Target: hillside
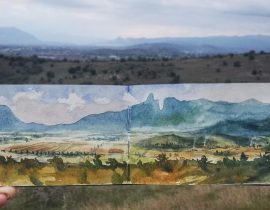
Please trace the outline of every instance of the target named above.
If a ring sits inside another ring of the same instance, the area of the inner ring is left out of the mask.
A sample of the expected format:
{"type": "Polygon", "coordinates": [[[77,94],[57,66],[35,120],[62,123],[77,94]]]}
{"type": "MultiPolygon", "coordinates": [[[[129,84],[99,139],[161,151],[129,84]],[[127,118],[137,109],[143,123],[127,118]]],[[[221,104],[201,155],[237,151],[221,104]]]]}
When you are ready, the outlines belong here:
{"type": "Polygon", "coordinates": [[[0,45],[8,46],[12,45],[10,46],[31,46],[42,45],[43,43],[34,36],[28,33],[16,28],[10,27],[0,27],[0,45]]]}
{"type": "Polygon", "coordinates": [[[17,57],[0,56],[0,84],[20,84],[24,83],[33,84],[97,84],[101,85],[118,84],[144,84],[167,83],[191,83],[208,83],[218,82],[222,83],[226,82],[266,82],[270,80],[270,54],[260,53],[255,54],[251,52],[243,55],[233,55],[193,58],[165,59],[149,59],[133,60],[126,59],[111,61],[87,60],[83,61],[75,60],[71,61],[67,60],[55,60],[32,57],[27,58],[17,57]]]}

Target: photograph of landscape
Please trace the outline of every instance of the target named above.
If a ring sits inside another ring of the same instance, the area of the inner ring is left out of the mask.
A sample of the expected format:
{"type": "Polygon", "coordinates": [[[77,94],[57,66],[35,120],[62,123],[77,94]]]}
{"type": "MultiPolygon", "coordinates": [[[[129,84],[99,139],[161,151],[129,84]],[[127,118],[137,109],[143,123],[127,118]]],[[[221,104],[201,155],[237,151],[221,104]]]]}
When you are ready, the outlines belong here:
{"type": "Polygon", "coordinates": [[[148,184],[177,185],[200,184],[238,184],[242,183],[257,184],[270,184],[270,98],[268,94],[270,84],[264,83],[234,83],[224,84],[177,84],[114,86],[81,85],[0,85],[0,184],[18,186],[91,185],[128,184],[148,184]]]}

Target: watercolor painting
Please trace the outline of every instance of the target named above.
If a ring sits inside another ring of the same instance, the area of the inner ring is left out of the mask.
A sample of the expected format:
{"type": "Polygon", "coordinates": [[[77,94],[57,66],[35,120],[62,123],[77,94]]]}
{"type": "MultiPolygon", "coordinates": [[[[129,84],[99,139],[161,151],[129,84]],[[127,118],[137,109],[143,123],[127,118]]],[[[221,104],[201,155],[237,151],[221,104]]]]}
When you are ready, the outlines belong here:
{"type": "Polygon", "coordinates": [[[128,180],[127,175],[128,140],[127,129],[128,124],[126,107],[128,107],[126,100],[126,87],[108,86],[73,86],[57,85],[53,86],[31,85],[15,85],[7,86],[3,85],[0,89],[0,115],[1,149],[0,184],[5,185],[66,185],[89,184],[99,185],[100,184],[118,184],[128,180]]]}
{"type": "Polygon", "coordinates": [[[1,185],[25,186],[78,185],[138,184],[171,184],[175,185],[198,184],[237,184],[241,183],[260,184],[270,184],[270,84],[231,84],[178,84],[121,86],[69,85],[1,85],[0,90],[0,181],[1,185]]]}
{"type": "Polygon", "coordinates": [[[181,84],[175,85],[134,86],[130,89],[130,93],[138,103],[131,107],[131,141],[130,162],[132,183],[141,184],[176,184],[180,185],[193,184],[213,184],[270,183],[270,101],[269,92],[270,84],[181,84]]]}

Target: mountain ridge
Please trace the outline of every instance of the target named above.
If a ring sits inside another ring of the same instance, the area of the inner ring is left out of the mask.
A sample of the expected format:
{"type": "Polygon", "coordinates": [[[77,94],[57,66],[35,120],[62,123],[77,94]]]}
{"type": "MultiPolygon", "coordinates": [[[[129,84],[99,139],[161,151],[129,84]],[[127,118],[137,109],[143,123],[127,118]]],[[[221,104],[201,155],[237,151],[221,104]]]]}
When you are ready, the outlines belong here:
{"type": "Polygon", "coordinates": [[[113,54],[117,55],[136,56],[179,56],[189,54],[207,55],[208,54],[243,53],[251,50],[260,51],[270,51],[270,36],[264,35],[227,36],[217,36],[195,37],[172,37],[150,38],[120,38],[109,41],[105,41],[100,43],[78,44],[73,43],[49,42],[40,40],[33,35],[20,29],[13,27],[0,27],[0,45],[9,46],[47,46],[86,47],[86,46],[90,47],[89,52],[99,55],[109,56],[113,54]]]}
{"type": "MultiPolygon", "coordinates": [[[[121,111],[110,111],[98,114],[90,114],[71,124],[62,124],[49,126],[36,123],[25,123],[18,119],[8,106],[0,106],[0,131],[41,131],[45,132],[54,131],[73,131],[78,130],[91,131],[110,132],[114,131],[125,132],[130,129],[132,130],[150,128],[157,131],[161,131],[164,129],[176,129],[180,131],[186,129],[193,129],[211,133],[213,130],[227,126],[227,122],[239,122],[239,124],[243,125],[243,123],[252,123],[263,124],[263,120],[270,118],[270,105],[253,99],[247,100],[239,103],[221,102],[215,102],[204,99],[200,99],[187,101],[181,101],[173,97],[164,98],[164,104],[162,109],[160,109],[158,100],[155,99],[153,94],[150,94],[144,102],[134,105],[128,109],[125,109],[121,111]],[[130,114],[131,122],[127,119],[130,114]],[[217,125],[217,128],[212,127],[217,125]]],[[[265,126],[265,130],[267,130],[267,126],[265,126]]]]}

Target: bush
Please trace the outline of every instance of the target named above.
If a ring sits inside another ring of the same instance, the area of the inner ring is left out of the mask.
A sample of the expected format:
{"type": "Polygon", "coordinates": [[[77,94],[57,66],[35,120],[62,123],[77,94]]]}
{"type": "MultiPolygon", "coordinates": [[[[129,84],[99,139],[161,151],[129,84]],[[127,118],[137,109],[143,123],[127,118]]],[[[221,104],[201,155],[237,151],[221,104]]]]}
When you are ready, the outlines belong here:
{"type": "Polygon", "coordinates": [[[32,183],[36,186],[43,186],[43,183],[35,176],[37,175],[32,174],[28,176],[30,177],[29,178],[32,183]]]}
{"type": "Polygon", "coordinates": [[[56,156],[52,159],[48,160],[48,162],[52,164],[55,168],[56,169],[59,171],[63,171],[65,168],[65,166],[62,158],[56,156]]]}
{"type": "Polygon", "coordinates": [[[72,67],[67,71],[71,74],[75,74],[81,70],[81,67],[79,66],[75,67],[72,67]]]}
{"type": "Polygon", "coordinates": [[[95,157],[93,161],[95,166],[95,167],[100,168],[103,166],[101,159],[100,161],[101,155],[97,155],[99,154],[95,155],[95,157]]]}
{"type": "Polygon", "coordinates": [[[257,75],[257,71],[255,70],[253,70],[252,73],[252,75],[257,75]]]}
{"type": "Polygon", "coordinates": [[[78,182],[81,184],[87,184],[88,183],[87,178],[88,178],[87,171],[85,168],[82,172],[81,171],[79,175],[78,182]]]}
{"type": "Polygon", "coordinates": [[[207,171],[208,169],[208,162],[209,164],[208,159],[204,154],[199,161],[198,159],[197,161],[198,165],[202,170],[207,171]]]}
{"type": "Polygon", "coordinates": [[[248,159],[248,157],[243,151],[240,156],[240,160],[243,161],[247,161],[248,159]]]}
{"type": "Polygon", "coordinates": [[[239,61],[235,61],[233,65],[235,67],[241,67],[241,62],[239,61]]]}
{"type": "Polygon", "coordinates": [[[36,159],[30,159],[24,158],[26,159],[22,159],[21,162],[26,169],[35,168],[36,168],[40,166],[40,162],[35,158],[36,159]]]}
{"type": "Polygon", "coordinates": [[[173,171],[173,167],[171,163],[169,162],[169,158],[167,157],[165,153],[161,153],[163,154],[159,154],[156,158],[156,160],[155,160],[157,165],[162,168],[162,170],[166,171],[167,172],[171,172],[173,171]]]}
{"type": "Polygon", "coordinates": [[[54,78],[55,76],[54,72],[50,71],[48,72],[47,73],[47,78],[50,79],[54,78]]]}
{"type": "Polygon", "coordinates": [[[123,179],[121,175],[114,171],[113,172],[111,179],[113,185],[114,184],[122,184],[124,180],[123,179]]]}
{"type": "Polygon", "coordinates": [[[181,76],[177,75],[172,79],[171,83],[175,84],[173,83],[177,84],[175,83],[180,83],[180,77],[181,76]]]}

